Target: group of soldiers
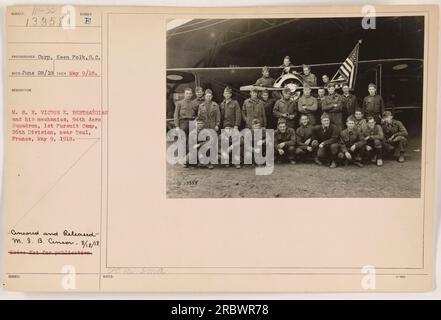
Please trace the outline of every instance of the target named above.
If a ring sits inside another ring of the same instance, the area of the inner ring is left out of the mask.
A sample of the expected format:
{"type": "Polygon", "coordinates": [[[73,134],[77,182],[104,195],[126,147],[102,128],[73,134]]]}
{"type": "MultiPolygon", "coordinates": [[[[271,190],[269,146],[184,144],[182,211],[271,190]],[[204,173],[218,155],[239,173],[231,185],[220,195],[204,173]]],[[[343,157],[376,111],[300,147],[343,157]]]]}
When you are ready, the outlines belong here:
{"type": "MultiPolygon", "coordinates": [[[[276,163],[287,162],[292,164],[310,159],[319,165],[329,165],[332,169],[339,165],[354,164],[362,168],[363,163],[373,162],[378,166],[383,166],[383,156],[388,155],[395,156],[398,162],[405,162],[404,156],[407,143],[408,133],[403,123],[395,119],[390,111],[386,111],[382,97],[376,93],[376,84],[368,84],[368,93],[360,107],[356,96],[351,93],[348,84],[343,84],[341,94],[337,93],[335,85],[326,76],[322,77],[323,83],[315,96],[311,94],[311,87],[317,87],[317,79],[308,66],[304,65],[302,77],[303,81],[303,92],[301,96],[286,87],[279,93],[275,91],[251,89],[249,98],[244,101],[241,107],[238,101],[232,98],[232,88],[226,87],[223,92],[224,100],[219,104],[213,100],[212,90],[196,87],[194,100],[192,88],[185,88],[184,98],[176,103],[174,114],[175,128],[183,130],[188,138],[190,121],[196,120],[198,131],[204,128],[210,128],[218,132],[222,129],[230,130],[239,129],[244,127],[253,130],[275,129],[273,144],[276,163]]],[[[270,77],[269,67],[264,67],[260,78],[255,83],[256,87],[273,87],[274,79],[270,77]]],[[[285,57],[281,72],[292,72],[289,57],[285,57]]],[[[265,152],[262,141],[255,141],[255,151],[265,152]]],[[[241,168],[240,164],[236,163],[236,168],[241,168]]],[[[214,168],[209,163],[208,168],[214,168]]]]}

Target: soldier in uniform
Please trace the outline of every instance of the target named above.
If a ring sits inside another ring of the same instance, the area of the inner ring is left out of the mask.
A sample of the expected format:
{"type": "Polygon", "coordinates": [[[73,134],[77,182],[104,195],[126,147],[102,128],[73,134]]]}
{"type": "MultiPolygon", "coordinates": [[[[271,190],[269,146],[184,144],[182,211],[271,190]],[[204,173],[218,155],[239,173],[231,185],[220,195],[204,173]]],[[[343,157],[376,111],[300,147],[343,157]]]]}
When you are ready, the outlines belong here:
{"type": "Polygon", "coordinates": [[[336,168],[336,162],[335,162],[339,147],[338,142],[340,131],[338,127],[330,122],[330,119],[327,113],[323,113],[321,117],[321,125],[313,126],[313,140],[311,146],[317,149],[317,153],[314,161],[319,165],[322,165],[324,160],[330,159],[330,168],[336,168]]]}
{"type": "Polygon", "coordinates": [[[253,119],[252,121],[251,136],[251,144],[243,144],[244,153],[246,158],[252,159],[253,155],[260,154],[262,157],[264,153],[265,155],[266,149],[266,129],[262,127],[259,119],[253,119]],[[256,140],[254,135],[255,131],[261,131],[261,135],[259,140],[256,140]]]}
{"type": "Polygon", "coordinates": [[[319,88],[317,92],[317,102],[318,106],[316,114],[316,119],[320,119],[321,115],[323,112],[322,106],[324,98],[326,97],[326,92],[325,88],[319,88]]]}
{"type": "Polygon", "coordinates": [[[200,104],[204,102],[205,99],[204,94],[204,90],[201,86],[197,86],[195,89],[195,94],[196,96],[194,100],[193,101],[198,108],[200,104]]]}
{"type": "Polygon", "coordinates": [[[221,117],[219,106],[216,102],[212,101],[213,95],[211,89],[205,89],[205,101],[201,104],[199,106],[198,114],[198,118],[204,121],[205,128],[209,128],[218,131],[220,127],[221,117]]]}
{"type": "Polygon", "coordinates": [[[276,101],[274,107],[273,114],[276,119],[278,124],[278,119],[282,118],[286,120],[286,125],[291,128],[295,128],[295,117],[297,113],[296,106],[295,102],[291,100],[291,90],[288,88],[284,88],[282,92],[282,98],[276,101]]]}
{"type": "Polygon", "coordinates": [[[376,124],[375,119],[370,115],[367,120],[367,124],[362,130],[362,134],[363,138],[366,142],[365,148],[366,150],[366,156],[374,163],[378,166],[383,166],[382,148],[384,143],[384,134],[382,128],[379,124],[376,124]]]}
{"type": "Polygon", "coordinates": [[[274,79],[270,77],[270,72],[269,67],[265,66],[262,69],[262,77],[258,79],[254,85],[256,86],[267,87],[272,87],[275,81],[274,79]]]}
{"type": "Polygon", "coordinates": [[[315,150],[312,146],[313,136],[312,138],[313,131],[313,127],[309,122],[309,118],[307,114],[302,114],[300,118],[300,125],[296,131],[296,148],[295,152],[298,160],[304,160],[308,155],[312,155],[315,150]]]}
{"type": "Polygon", "coordinates": [[[343,94],[341,95],[343,107],[343,118],[346,119],[350,116],[354,114],[357,109],[359,108],[358,104],[357,97],[349,92],[349,86],[345,83],[342,88],[343,94]]]}
{"type": "Polygon", "coordinates": [[[343,128],[342,109],[342,100],[339,94],[335,92],[335,85],[331,83],[328,87],[328,95],[323,99],[322,104],[322,111],[328,113],[331,123],[337,126],[340,130],[343,128]]]}
{"type": "Polygon", "coordinates": [[[308,84],[305,84],[303,90],[303,95],[297,100],[298,112],[302,115],[307,115],[309,119],[309,123],[312,125],[316,125],[315,113],[317,112],[318,106],[317,100],[315,97],[311,96],[311,90],[308,84]]]}
{"type": "Polygon", "coordinates": [[[354,121],[355,125],[355,126],[359,132],[362,132],[366,126],[367,124],[366,119],[364,119],[364,117],[363,113],[360,109],[356,109],[353,115],[350,115],[348,118],[352,119],[354,121]]]}
{"type": "Polygon", "coordinates": [[[242,118],[241,109],[239,104],[237,100],[232,100],[232,90],[229,86],[224,89],[224,101],[221,102],[220,107],[221,117],[223,124],[224,129],[226,122],[233,125],[234,129],[238,129],[241,123],[242,118]]]}
{"type": "Polygon", "coordinates": [[[322,74],[322,85],[324,88],[328,88],[327,87],[329,84],[330,80],[328,76],[329,75],[324,74],[323,76],[322,74]]]}
{"type": "MultiPolygon", "coordinates": [[[[280,66],[282,69],[282,75],[287,74],[292,72],[292,68],[295,66],[291,63],[291,60],[289,56],[285,56],[283,62],[284,63],[280,66]]],[[[294,73],[296,73],[295,71],[294,73]]]]}
{"type": "Polygon", "coordinates": [[[266,116],[263,103],[258,97],[258,91],[254,89],[250,91],[250,98],[246,99],[243,104],[242,111],[242,116],[245,122],[245,127],[252,129],[252,123],[253,119],[258,119],[261,124],[263,124],[263,127],[266,127],[267,123],[266,116]]]}
{"type": "Polygon", "coordinates": [[[405,127],[401,121],[393,119],[393,114],[389,111],[385,111],[383,114],[383,118],[382,127],[384,135],[385,140],[384,144],[385,148],[385,151],[394,152],[394,153],[399,152],[398,162],[403,163],[405,160],[404,155],[407,144],[408,133],[405,127]]]}
{"type": "MultiPolygon", "coordinates": [[[[196,123],[196,130],[192,130],[189,134],[189,136],[192,136],[192,141],[196,141],[196,145],[190,145],[189,148],[193,148],[196,153],[198,153],[199,150],[204,144],[211,143],[208,136],[205,141],[200,141],[198,140],[198,136],[201,130],[205,129],[205,123],[203,119],[198,117],[195,119],[196,123]]],[[[190,156],[189,155],[190,149],[189,151],[186,155],[184,164],[183,165],[184,168],[187,168],[188,166],[190,156]]],[[[207,168],[212,169],[215,167],[210,163],[207,163],[207,168]]],[[[200,156],[201,155],[197,154],[197,159],[198,163],[199,163],[200,156]]],[[[209,151],[208,150],[207,155],[208,156],[209,155],[209,151]]],[[[196,165],[200,165],[200,164],[196,164],[196,165]]]]}
{"type": "Polygon", "coordinates": [[[186,88],[184,91],[184,98],[176,103],[174,114],[174,123],[176,128],[183,130],[188,138],[189,130],[189,122],[195,119],[197,112],[197,107],[191,100],[193,93],[191,88],[186,88]]]}
{"type": "Polygon", "coordinates": [[[355,125],[354,120],[349,117],[346,123],[347,128],[340,132],[340,140],[338,158],[345,161],[346,164],[353,163],[359,167],[363,167],[363,164],[361,162],[362,158],[363,148],[365,144],[365,140],[363,138],[361,133],[356,129],[355,125]]]}
{"type": "Polygon", "coordinates": [[[233,140],[231,136],[235,129],[233,125],[228,121],[224,121],[223,126],[224,126],[222,134],[219,136],[218,143],[219,157],[220,163],[226,162],[228,159],[228,163],[224,165],[229,168],[230,162],[233,162],[236,169],[240,169],[241,167],[240,162],[243,155],[243,143],[242,139],[238,139],[237,141],[233,140]],[[228,139],[228,150],[222,150],[222,139],[228,139]],[[239,152],[235,151],[236,148],[239,152]]]}
{"type": "Polygon", "coordinates": [[[303,73],[302,77],[304,82],[304,86],[306,84],[313,87],[317,86],[317,80],[316,76],[312,73],[311,74],[310,67],[307,65],[303,65],[303,73]]]}
{"type": "Polygon", "coordinates": [[[275,123],[273,114],[273,110],[276,99],[272,98],[270,98],[269,91],[265,90],[261,92],[261,100],[262,100],[266,116],[267,124],[267,128],[272,129],[274,128],[276,124],[275,123]]]}
{"type": "Polygon", "coordinates": [[[291,164],[295,164],[295,155],[296,135],[294,129],[287,126],[286,118],[279,118],[278,121],[277,129],[274,133],[274,146],[275,150],[274,155],[278,163],[280,163],[284,160],[288,160],[291,164]]]}
{"type": "Polygon", "coordinates": [[[366,118],[369,116],[373,116],[377,123],[381,123],[381,115],[384,113],[385,109],[384,102],[381,96],[376,94],[376,85],[372,83],[368,85],[368,89],[369,95],[364,98],[362,106],[362,109],[364,113],[366,118]]]}

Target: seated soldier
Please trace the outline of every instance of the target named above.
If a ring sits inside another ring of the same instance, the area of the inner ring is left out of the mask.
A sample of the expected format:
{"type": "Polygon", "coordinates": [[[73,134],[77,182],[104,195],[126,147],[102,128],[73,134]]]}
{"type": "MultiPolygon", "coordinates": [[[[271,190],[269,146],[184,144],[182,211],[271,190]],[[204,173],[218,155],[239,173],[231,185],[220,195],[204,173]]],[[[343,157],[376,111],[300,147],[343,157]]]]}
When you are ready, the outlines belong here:
{"type": "MultiPolygon", "coordinates": [[[[244,150],[245,159],[253,159],[254,161],[256,156],[263,156],[266,151],[266,129],[262,127],[260,120],[256,118],[252,120],[251,137],[251,143],[245,143],[241,142],[244,150]],[[256,131],[260,131],[260,136],[255,134],[256,131]],[[258,140],[257,137],[261,137],[258,140]],[[254,155],[254,159],[253,158],[254,155]]],[[[257,165],[263,165],[262,163],[257,165]]]]}
{"type": "Polygon", "coordinates": [[[224,128],[218,140],[218,144],[219,160],[221,164],[225,164],[225,167],[229,167],[232,162],[236,168],[239,169],[241,168],[240,162],[241,162],[243,146],[242,140],[240,139],[234,140],[232,136],[235,129],[230,122],[224,122],[224,128]],[[228,148],[225,150],[222,149],[224,138],[228,144],[228,148]]]}
{"type": "Polygon", "coordinates": [[[314,161],[319,165],[323,165],[323,161],[330,159],[330,168],[336,168],[336,162],[335,162],[339,147],[338,141],[340,130],[336,125],[330,123],[330,119],[327,113],[323,113],[321,117],[321,125],[318,125],[313,128],[313,140],[311,145],[313,148],[317,148],[317,153],[314,161]]]}
{"type": "Polygon", "coordinates": [[[279,118],[278,122],[277,129],[274,133],[274,146],[275,150],[274,155],[276,159],[277,163],[281,163],[285,160],[288,160],[291,164],[295,164],[295,155],[296,135],[294,129],[287,126],[286,120],[283,118],[279,118]]]}
{"type": "Polygon", "coordinates": [[[312,155],[314,150],[312,146],[312,127],[310,123],[309,124],[309,119],[308,115],[304,114],[300,117],[300,125],[296,131],[296,148],[295,152],[298,160],[304,160],[308,155],[312,155]]]}
{"type": "Polygon", "coordinates": [[[275,81],[274,79],[270,77],[270,71],[269,67],[265,66],[262,69],[262,77],[258,79],[254,85],[256,86],[267,87],[272,87],[275,81]]]}
{"type": "Polygon", "coordinates": [[[385,111],[383,114],[382,123],[382,127],[384,135],[385,141],[384,140],[385,151],[388,152],[394,153],[394,156],[398,151],[399,155],[397,160],[401,163],[405,161],[404,155],[407,144],[408,133],[405,127],[401,121],[393,119],[393,114],[389,111],[385,111]]]}
{"type": "Polygon", "coordinates": [[[354,120],[349,116],[346,123],[347,128],[341,131],[340,136],[340,140],[338,158],[344,161],[346,165],[349,163],[353,163],[359,167],[363,167],[363,164],[361,162],[361,155],[363,151],[363,146],[365,145],[365,141],[362,137],[361,133],[356,129],[354,120]]]}
{"type": "MultiPolygon", "coordinates": [[[[208,136],[206,141],[198,141],[198,136],[201,131],[205,128],[205,121],[201,118],[198,117],[195,119],[196,123],[196,129],[189,132],[189,136],[188,143],[190,143],[190,141],[195,141],[197,142],[193,145],[189,145],[189,151],[185,157],[185,161],[183,165],[184,168],[187,168],[189,164],[190,158],[190,153],[195,151],[196,155],[197,163],[191,163],[194,165],[199,166],[199,161],[202,155],[198,154],[199,149],[205,144],[210,142],[208,136]]],[[[210,162],[206,165],[208,169],[213,169],[214,167],[210,162]]],[[[209,150],[206,155],[209,156],[209,150]]]]}
{"type": "Polygon", "coordinates": [[[369,116],[367,120],[367,124],[362,131],[363,138],[366,142],[365,148],[366,152],[366,157],[372,161],[370,162],[376,163],[378,167],[383,165],[382,154],[382,148],[384,141],[384,136],[383,131],[381,126],[375,122],[375,117],[369,116]]]}

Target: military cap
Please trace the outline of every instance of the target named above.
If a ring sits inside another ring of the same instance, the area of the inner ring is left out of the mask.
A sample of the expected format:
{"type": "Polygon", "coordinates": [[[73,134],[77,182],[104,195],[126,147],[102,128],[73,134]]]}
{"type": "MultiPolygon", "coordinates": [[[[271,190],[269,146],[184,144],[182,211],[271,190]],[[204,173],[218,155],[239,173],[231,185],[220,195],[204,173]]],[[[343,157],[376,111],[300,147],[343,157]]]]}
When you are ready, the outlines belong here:
{"type": "Polygon", "coordinates": [[[200,117],[196,117],[195,120],[196,122],[200,122],[204,123],[204,119],[200,117]]]}
{"type": "Polygon", "coordinates": [[[206,89],[205,92],[205,94],[210,93],[208,94],[213,94],[212,90],[210,89],[206,89]]]}
{"type": "Polygon", "coordinates": [[[308,68],[306,69],[310,70],[310,66],[305,64],[303,64],[302,68],[308,68]]]}
{"type": "Polygon", "coordinates": [[[386,111],[383,113],[383,117],[393,116],[392,115],[392,113],[390,111],[386,111]]]}
{"type": "Polygon", "coordinates": [[[262,72],[269,72],[269,67],[268,66],[264,66],[262,69],[262,72]]]}
{"type": "Polygon", "coordinates": [[[375,89],[376,89],[376,85],[374,83],[370,83],[368,86],[368,88],[373,87],[375,89]]]}
{"type": "Polygon", "coordinates": [[[253,87],[250,91],[250,93],[253,92],[258,92],[257,88],[253,87]]]}
{"type": "Polygon", "coordinates": [[[321,120],[322,119],[326,118],[329,119],[329,115],[327,113],[323,113],[321,116],[321,120]]]}
{"type": "Polygon", "coordinates": [[[195,91],[203,91],[204,89],[200,86],[196,86],[195,89],[195,91]]]}
{"type": "Polygon", "coordinates": [[[255,119],[252,120],[252,125],[254,125],[261,124],[260,120],[255,118],[255,119]]]}
{"type": "Polygon", "coordinates": [[[327,86],[328,89],[331,87],[335,88],[335,84],[331,82],[332,83],[328,83],[327,86]]]}
{"type": "Polygon", "coordinates": [[[286,59],[290,60],[290,56],[286,56],[285,55],[284,60],[286,59]]]}

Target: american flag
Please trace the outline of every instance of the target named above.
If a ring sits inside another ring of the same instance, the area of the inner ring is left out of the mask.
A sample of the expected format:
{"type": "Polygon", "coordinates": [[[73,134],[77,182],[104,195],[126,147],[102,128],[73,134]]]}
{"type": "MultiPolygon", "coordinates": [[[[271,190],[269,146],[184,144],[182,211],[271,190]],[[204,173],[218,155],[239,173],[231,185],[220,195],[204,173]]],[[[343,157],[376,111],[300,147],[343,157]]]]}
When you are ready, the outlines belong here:
{"type": "Polygon", "coordinates": [[[361,39],[356,45],[347,58],[343,63],[334,76],[330,82],[336,84],[336,87],[341,87],[345,83],[347,83],[350,89],[354,88],[357,70],[359,51],[359,46],[361,43],[361,39]]]}

